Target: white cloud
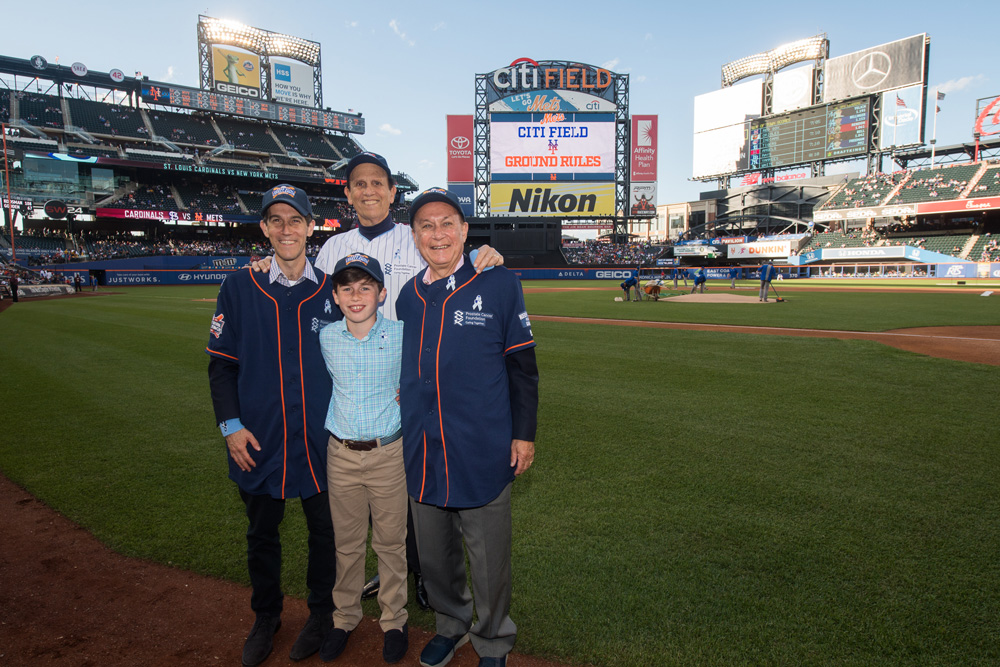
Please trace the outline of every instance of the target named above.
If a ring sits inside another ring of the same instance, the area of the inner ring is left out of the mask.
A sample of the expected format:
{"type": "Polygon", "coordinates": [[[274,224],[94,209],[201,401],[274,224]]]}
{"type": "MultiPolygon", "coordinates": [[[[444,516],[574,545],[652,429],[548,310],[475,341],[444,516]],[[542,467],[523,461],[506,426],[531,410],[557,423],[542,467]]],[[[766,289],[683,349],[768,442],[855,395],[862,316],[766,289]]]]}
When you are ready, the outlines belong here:
{"type": "Polygon", "coordinates": [[[973,76],[968,76],[957,79],[950,80],[938,85],[936,88],[938,92],[945,93],[949,93],[961,90],[966,88],[973,83],[985,81],[986,77],[981,74],[973,76]]]}
{"type": "Polygon", "coordinates": [[[446,23],[442,21],[435,25],[432,29],[432,31],[438,31],[438,30],[446,28],[446,23]]]}
{"type": "Polygon", "coordinates": [[[412,47],[415,46],[415,41],[407,37],[406,33],[402,31],[400,27],[398,22],[394,19],[389,21],[389,25],[393,30],[397,36],[399,36],[402,41],[412,47]]]}
{"type": "Polygon", "coordinates": [[[160,81],[168,83],[175,82],[175,73],[174,66],[171,65],[167,67],[167,73],[161,77],[160,81]]]}
{"type": "Polygon", "coordinates": [[[629,77],[636,83],[641,83],[645,82],[647,77],[644,75],[636,75],[629,77]]]}
{"type": "Polygon", "coordinates": [[[619,57],[603,63],[601,67],[608,70],[615,71],[615,69],[618,65],[620,61],[619,57]]]}
{"type": "Polygon", "coordinates": [[[346,21],[345,24],[348,27],[353,29],[358,27],[359,23],[358,21],[346,21]]]}
{"type": "Polygon", "coordinates": [[[396,136],[400,135],[403,132],[399,129],[394,127],[389,123],[385,123],[379,126],[379,131],[396,136]]]}
{"type": "Polygon", "coordinates": [[[435,162],[425,159],[421,159],[418,163],[418,168],[425,170],[435,167],[435,162]]]}

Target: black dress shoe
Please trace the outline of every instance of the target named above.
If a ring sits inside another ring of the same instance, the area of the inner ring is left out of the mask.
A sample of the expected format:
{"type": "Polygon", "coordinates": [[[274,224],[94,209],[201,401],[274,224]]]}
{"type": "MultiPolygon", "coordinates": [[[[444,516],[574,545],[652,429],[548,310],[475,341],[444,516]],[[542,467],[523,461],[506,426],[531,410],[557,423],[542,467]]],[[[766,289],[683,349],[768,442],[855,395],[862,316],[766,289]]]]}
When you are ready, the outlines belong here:
{"type": "Polygon", "coordinates": [[[415,595],[416,601],[420,609],[425,610],[425,611],[430,609],[426,590],[423,579],[421,574],[414,573],[415,595]]]}
{"type": "Polygon", "coordinates": [[[273,637],[281,625],[280,616],[268,614],[259,614],[245,642],[242,655],[242,663],[244,667],[254,667],[264,661],[272,651],[273,645],[273,637]]]}
{"type": "Polygon", "coordinates": [[[362,599],[368,599],[377,596],[380,588],[380,576],[376,573],[364,586],[362,592],[362,599]]]}
{"type": "Polygon", "coordinates": [[[383,658],[386,663],[391,664],[398,662],[406,655],[408,648],[408,627],[406,623],[402,628],[388,631],[384,633],[383,658]]]}
{"type": "Polygon", "coordinates": [[[332,612],[325,613],[312,613],[301,631],[292,648],[289,655],[291,660],[298,661],[309,657],[319,651],[327,634],[333,628],[332,612]]]}
{"type": "Polygon", "coordinates": [[[347,642],[351,632],[338,628],[333,628],[326,636],[320,649],[320,657],[322,661],[327,662],[334,660],[340,656],[346,647],[347,642]]]}

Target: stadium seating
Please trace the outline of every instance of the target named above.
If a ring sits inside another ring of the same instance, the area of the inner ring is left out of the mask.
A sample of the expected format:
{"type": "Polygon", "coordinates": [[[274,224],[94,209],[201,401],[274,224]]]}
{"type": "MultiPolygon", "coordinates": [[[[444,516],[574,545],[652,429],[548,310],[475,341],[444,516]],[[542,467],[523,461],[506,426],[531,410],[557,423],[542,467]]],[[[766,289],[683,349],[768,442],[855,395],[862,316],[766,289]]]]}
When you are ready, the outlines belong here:
{"type": "Polygon", "coordinates": [[[236,196],[235,188],[231,186],[221,186],[213,182],[200,182],[196,183],[176,185],[177,191],[188,210],[209,213],[218,212],[243,213],[236,196]]]}
{"type": "Polygon", "coordinates": [[[201,146],[217,147],[222,143],[210,120],[207,116],[176,113],[159,110],[148,113],[152,125],[157,135],[161,136],[174,143],[201,146]]]}
{"type": "Polygon", "coordinates": [[[10,115],[11,103],[10,98],[13,93],[9,91],[0,91],[0,122],[7,123],[10,121],[10,115]]]}
{"type": "Polygon", "coordinates": [[[179,210],[177,204],[168,187],[160,185],[141,185],[133,192],[129,193],[108,205],[109,208],[142,209],[146,210],[175,211],[179,210]]]}
{"type": "Polygon", "coordinates": [[[568,264],[581,265],[628,265],[649,264],[663,252],[663,248],[642,243],[619,244],[607,243],[602,241],[588,240],[578,247],[563,247],[562,252],[568,264]]]}
{"type": "Polygon", "coordinates": [[[302,129],[287,127],[275,128],[276,134],[286,150],[296,152],[304,157],[332,161],[337,161],[341,158],[323,138],[321,133],[302,129]]]}
{"type": "Polygon", "coordinates": [[[76,157],[98,157],[121,158],[118,149],[114,147],[97,145],[89,145],[85,146],[79,145],[73,145],[65,148],[67,154],[76,157]]]}
{"type": "Polygon", "coordinates": [[[824,209],[860,208],[880,205],[890,193],[903,179],[908,172],[883,173],[879,172],[868,176],[851,180],[832,197],[819,208],[824,209]]]}
{"type": "Polygon", "coordinates": [[[826,248],[839,248],[866,247],[879,245],[877,238],[872,234],[865,234],[860,230],[846,233],[831,231],[815,234],[808,244],[800,250],[798,254],[804,254],[813,250],[820,250],[826,248]]]}
{"type": "Polygon", "coordinates": [[[980,168],[980,164],[969,164],[914,171],[895,195],[887,204],[894,204],[957,199],[968,186],[971,180],[980,168]]]}
{"type": "Polygon", "coordinates": [[[988,233],[980,236],[969,252],[967,257],[968,261],[985,262],[1000,261],[1000,236],[994,236],[988,233]]]}
{"type": "Polygon", "coordinates": [[[326,137],[345,158],[349,159],[358,154],[362,151],[356,142],[348,136],[336,134],[330,134],[326,137]]]}
{"type": "Polygon", "coordinates": [[[18,118],[36,127],[62,128],[64,124],[61,102],[58,97],[25,92],[19,92],[15,94],[18,99],[18,118]]]}
{"type": "Polygon", "coordinates": [[[267,153],[277,153],[281,150],[267,130],[267,125],[262,123],[224,118],[216,118],[216,123],[228,142],[237,149],[267,153]]]}
{"type": "Polygon", "coordinates": [[[1000,165],[987,168],[968,195],[969,198],[1000,196],[1000,165]]]}
{"type": "Polygon", "coordinates": [[[81,99],[68,98],[68,102],[72,124],[80,127],[95,135],[109,135],[149,139],[149,134],[139,110],[115,104],[110,104],[81,99]]]}

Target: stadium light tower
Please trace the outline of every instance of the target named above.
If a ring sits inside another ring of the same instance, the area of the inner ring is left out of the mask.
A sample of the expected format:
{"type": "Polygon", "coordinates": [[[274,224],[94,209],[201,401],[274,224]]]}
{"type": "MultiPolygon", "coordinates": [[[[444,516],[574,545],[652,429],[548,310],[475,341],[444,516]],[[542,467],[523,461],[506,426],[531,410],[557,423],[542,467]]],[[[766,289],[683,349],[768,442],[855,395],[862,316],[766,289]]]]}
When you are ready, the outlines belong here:
{"type": "Polygon", "coordinates": [[[16,248],[14,238],[14,230],[12,206],[10,187],[9,157],[7,151],[7,144],[6,140],[7,132],[7,124],[0,124],[0,130],[3,136],[3,143],[5,178],[7,196],[6,205],[4,208],[11,238],[12,261],[16,263],[16,248]]]}
{"type": "Polygon", "coordinates": [[[795,63],[811,60],[819,60],[827,57],[829,49],[829,41],[824,34],[813,37],[785,44],[768,51],[739,59],[723,65],[722,70],[722,86],[727,87],[745,78],[759,74],[770,74],[795,63]]]}

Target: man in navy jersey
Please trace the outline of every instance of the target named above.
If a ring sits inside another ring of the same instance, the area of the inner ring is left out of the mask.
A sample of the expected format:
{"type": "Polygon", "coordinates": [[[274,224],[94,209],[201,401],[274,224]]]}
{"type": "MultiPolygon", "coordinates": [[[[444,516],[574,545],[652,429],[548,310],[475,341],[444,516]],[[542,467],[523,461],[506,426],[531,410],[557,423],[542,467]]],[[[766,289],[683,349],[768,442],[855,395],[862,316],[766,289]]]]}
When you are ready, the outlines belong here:
{"type": "Polygon", "coordinates": [[[264,194],[260,227],[276,252],[268,274],[245,271],[232,273],[221,286],[208,344],[210,385],[214,410],[228,450],[229,476],[238,486],[249,523],[247,534],[247,562],[252,586],[251,607],[257,617],[243,648],[242,663],[247,667],[262,663],[270,653],[282,610],[280,524],[283,518],[286,498],[300,498],[309,531],[307,576],[309,619],[291,649],[290,658],[299,661],[317,652],[332,626],[332,592],[336,576],[336,551],[327,490],[327,436],[323,427],[333,387],[320,353],[319,330],[343,315],[333,303],[330,276],[314,271],[305,256],[306,243],[314,228],[311,205],[304,191],[289,185],[277,185],[264,194]]]}
{"type": "Polygon", "coordinates": [[[478,274],[463,251],[468,229],[456,195],[434,187],[421,193],[411,204],[410,217],[414,241],[428,266],[405,285],[397,303],[398,318],[404,322],[401,379],[401,409],[407,484],[429,602],[436,613],[436,635],[423,650],[419,662],[426,667],[445,665],[463,643],[471,640],[483,667],[502,667],[515,642],[516,627],[509,615],[511,595],[511,488],[514,478],[532,465],[537,418],[538,376],[532,333],[517,275],[501,267],[478,274]],[[463,540],[468,552],[478,621],[473,625],[473,599],[467,586],[463,540]]]}
{"type": "MultiPolygon", "coordinates": [[[[416,248],[410,228],[404,224],[396,224],[390,211],[397,193],[391,170],[384,157],[373,152],[365,152],[354,156],[347,165],[345,194],[350,204],[354,207],[358,222],[354,228],[333,236],[326,241],[315,260],[315,267],[325,273],[332,274],[339,260],[354,253],[361,252],[378,260],[383,271],[387,295],[378,310],[386,319],[397,320],[396,302],[402,286],[427,265],[416,248]]],[[[420,607],[426,610],[427,606],[416,542],[407,536],[407,557],[409,568],[414,574],[416,598],[420,607]]],[[[477,272],[503,263],[503,255],[485,244],[479,250],[474,262],[477,272]]],[[[378,574],[365,587],[364,598],[376,595],[379,587],[378,574]]],[[[269,258],[265,258],[253,267],[266,272],[269,268],[269,258]]]]}

